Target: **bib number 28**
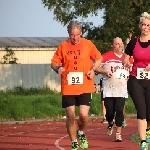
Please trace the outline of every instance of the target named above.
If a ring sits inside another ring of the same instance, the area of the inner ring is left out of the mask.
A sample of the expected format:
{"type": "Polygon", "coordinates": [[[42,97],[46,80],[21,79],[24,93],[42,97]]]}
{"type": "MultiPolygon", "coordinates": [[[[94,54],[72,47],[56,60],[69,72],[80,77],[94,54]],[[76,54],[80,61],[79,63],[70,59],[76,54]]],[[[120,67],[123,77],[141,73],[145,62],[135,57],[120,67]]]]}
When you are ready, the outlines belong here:
{"type": "Polygon", "coordinates": [[[70,72],[67,76],[68,81],[68,85],[77,84],[83,84],[83,72],[70,72]]]}

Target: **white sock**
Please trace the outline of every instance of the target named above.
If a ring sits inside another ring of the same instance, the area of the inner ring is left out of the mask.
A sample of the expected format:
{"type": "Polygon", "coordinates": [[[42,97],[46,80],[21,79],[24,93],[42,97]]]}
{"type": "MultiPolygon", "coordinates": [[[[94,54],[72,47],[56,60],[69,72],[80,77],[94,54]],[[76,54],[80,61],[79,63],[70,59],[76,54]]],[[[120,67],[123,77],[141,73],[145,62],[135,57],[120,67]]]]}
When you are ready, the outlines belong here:
{"type": "Polygon", "coordinates": [[[75,142],[77,142],[77,139],[76,139],[72,141],[72,143],[75,142]]]}
{"type": "Polygon", "coordinates": [[[83,134],[85,133],[82,131],[78,130],[78,134],[82,135],[83,134]]]}

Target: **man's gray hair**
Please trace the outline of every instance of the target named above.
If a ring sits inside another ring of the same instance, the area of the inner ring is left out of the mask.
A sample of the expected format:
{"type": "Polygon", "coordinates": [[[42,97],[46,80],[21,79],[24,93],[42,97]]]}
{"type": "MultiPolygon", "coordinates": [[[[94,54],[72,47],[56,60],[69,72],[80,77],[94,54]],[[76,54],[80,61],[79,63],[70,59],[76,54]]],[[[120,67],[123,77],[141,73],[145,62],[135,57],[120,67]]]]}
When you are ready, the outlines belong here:
{"type": "Polygon", "coordinates": [[[76,28],[77,29],[81,30],[82,32],[82,26],[80,22],[75,20],[71,20],[73,21],[70,21],[69,25],[67,26],[67,30],[70,31],[76,28]]]}

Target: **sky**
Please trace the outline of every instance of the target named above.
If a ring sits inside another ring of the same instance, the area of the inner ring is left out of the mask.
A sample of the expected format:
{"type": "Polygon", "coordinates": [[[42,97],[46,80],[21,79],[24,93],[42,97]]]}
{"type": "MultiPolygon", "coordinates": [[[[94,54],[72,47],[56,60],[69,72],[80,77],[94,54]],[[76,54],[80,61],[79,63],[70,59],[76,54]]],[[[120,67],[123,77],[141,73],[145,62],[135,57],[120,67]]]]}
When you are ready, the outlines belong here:
{"type": "MultiPolygon", "coordinates": [[[[58,22],[53,19],[54,18],[53,11],[48,11],[47,7],[44,8],[44,4],[42,4],[42,0],[0,0],[0,37],[67,37],[68,35],[67,31],[67,27],[58,22]]],[[[95,26],[102,25],[103,23],[103,19],[101,18],[104,12],[100,11],[99,10],[98,16],[90,16],[86,19],[82,20],[85,22],[93,22],[94,27],[95,26]]],[[[81,17],[77,20],[81,21],[81,17]]]]}

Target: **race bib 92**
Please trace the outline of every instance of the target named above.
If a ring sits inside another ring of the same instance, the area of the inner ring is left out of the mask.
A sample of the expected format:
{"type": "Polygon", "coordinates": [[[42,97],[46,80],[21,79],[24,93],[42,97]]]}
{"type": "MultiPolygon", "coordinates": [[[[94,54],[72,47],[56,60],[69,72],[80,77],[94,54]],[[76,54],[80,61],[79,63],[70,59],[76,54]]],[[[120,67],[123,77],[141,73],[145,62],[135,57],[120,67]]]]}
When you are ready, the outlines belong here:
{"type": "Polygon", "coordinates": [[[79,84],[83,84],[83,72],[71,72],[67,75],[68,85],[79,84]]]}
{"type": "Polygon", "coordinates": [[[144,68],[137,68],[137,77],[135,78],[140,79],[150,79],[150,71],[146,71],[146,69],[144,68]]]}

